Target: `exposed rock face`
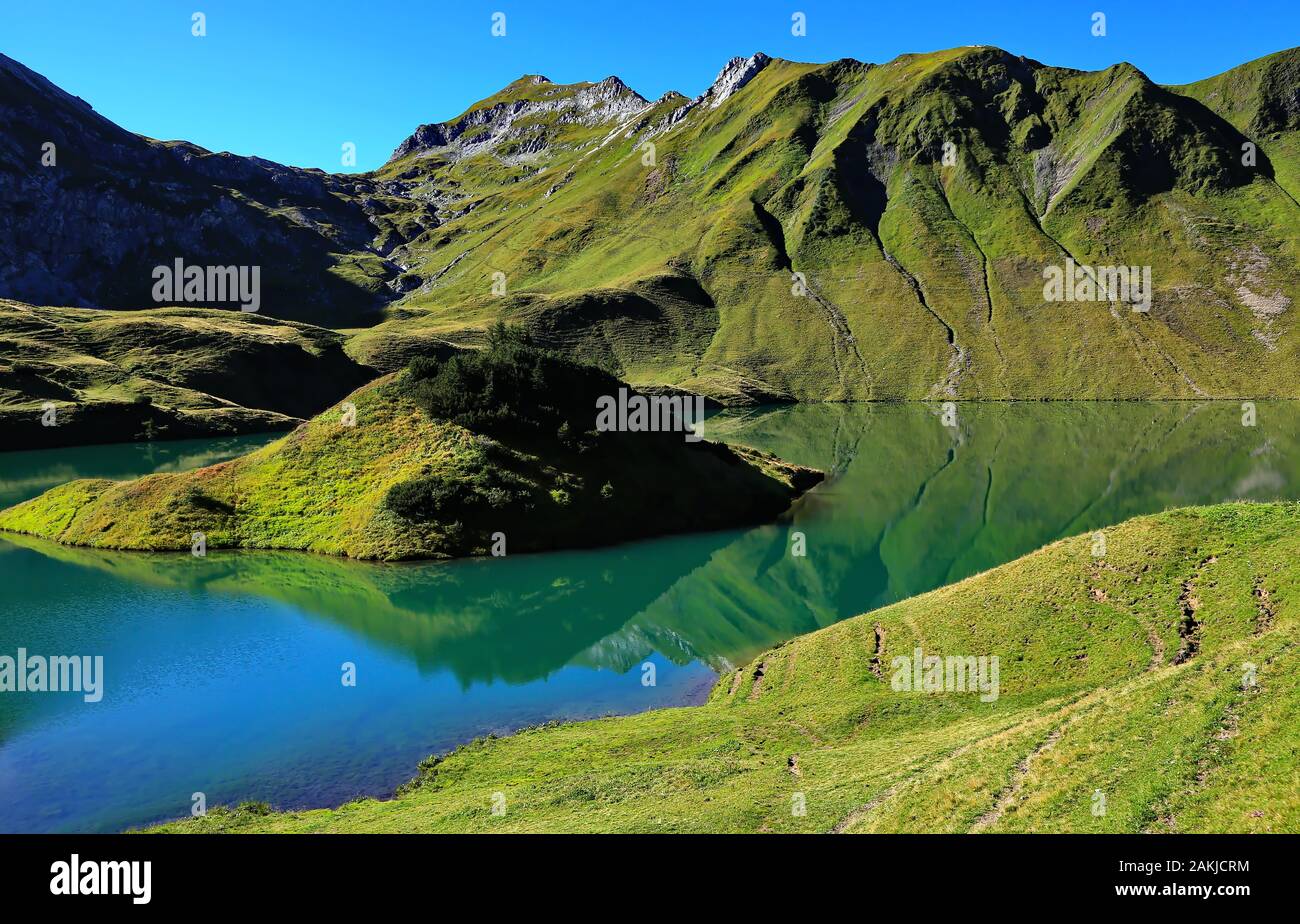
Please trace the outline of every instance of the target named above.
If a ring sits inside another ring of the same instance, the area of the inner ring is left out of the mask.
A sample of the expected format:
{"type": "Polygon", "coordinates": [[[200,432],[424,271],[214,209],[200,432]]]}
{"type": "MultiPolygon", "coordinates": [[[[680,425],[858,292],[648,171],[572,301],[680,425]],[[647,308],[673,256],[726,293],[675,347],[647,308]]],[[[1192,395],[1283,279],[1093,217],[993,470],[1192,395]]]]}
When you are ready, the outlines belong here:
{"type": "Polygon", "coordinates": [[[160,142],[127,132],[19,63],[0,55],[0,294],[38,304],[128,308],[154,307],[152,269],[180,258],[190,265],[260,265],[265,313],[335,322],[358,321],[386,300],[381,279],[366,289],[329,272],[344,256],[370,252],[379,229],[377,202],[369,211],[363,203],[378,192],[372,180],[284,166],[261,159],[207,151],[187,142],[160,142]]]}
{"type": "Polygon", "coordinates": [[[747,58],[738,56],[729,60],[706,91],[670,114],[663,125],[657,127],[657,131],[664,131],[678,123],[697,107],[706,106],[710,109],[716,109],[753,79],[771,60],[769,56],[760,51],[747,58]]]}
{"type": "Polygon", "coordinates": [[[614,75],[594,84],[552,85],[545,77],[529,76],[516,81],[512,88],[550,85],[540,98],[532,97],[511,99],[470,111],[453,121],[422,125],[395,150],[390,162],[415,153],[442,156],[454,161],[495,149],[508,141],[524,141],[527,153],[539,153],[552,141],[556,126],[567,124],[595,125],[626,120],[651,104],[614,75]]]}
{"type": "Polygon", "coordinates": [[[764,67],[771,61],[770,57],[762,52],[758,52],[748,58],[736,57],[729,60],[711,86],[698,98],[698,102],[707,102],[710,108],[716,108],[737,91],[742,88],[764,67]]]}

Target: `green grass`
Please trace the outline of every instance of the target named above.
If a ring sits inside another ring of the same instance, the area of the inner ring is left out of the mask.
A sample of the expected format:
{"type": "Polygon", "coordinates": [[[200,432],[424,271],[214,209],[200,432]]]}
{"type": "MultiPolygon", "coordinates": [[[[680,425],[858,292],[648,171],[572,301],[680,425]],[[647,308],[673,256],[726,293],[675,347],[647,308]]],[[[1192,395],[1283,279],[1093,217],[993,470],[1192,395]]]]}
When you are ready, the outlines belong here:
{"type": "Polygon", "coordinates": [[[1300,505],[1241,503],[1173,511],[1108,528],[1106,556],[1095,559],[1090,535],[1064,540],[992,571],[795,639],[722,676],[706,705],[536,728],[505,738],[484,738],[422,763],[418,777],[388,800],[363,799],[334,809],[271,813],[221,809],[153,829],[178,832],[883,831],[1279,832],[1300,830],[1299,651],[1295,603],[1300,587],[1300,505]],[[1000,656],[1000,696],[992,703],[964,693],[909,694],[890,690],[891,659],[920,645],[927,653],[1000,656]],[[503,816],[490,811],[497,792],[506,798],[503,816]],[[1255,685],[1242,684],[1249,664],[1255,665],[1255,685]],[[1105,813],[1094,812],[1098,791],[1105,797],[1105,813]],[[791,811],[800,797],[807,814],[791,811]]]}
{"type": "Polygon", "coordinates": [[[1300,115],[1289,101],[1300,78],[1300,57],[1293,49],[1266,56],[1216,76],[1190,84],[1169,88],[1205,105],[1255,142],[1265,155],[1260,161],[1292,199],[1300,199],[1300,121],[1300,115]]]}
{"type": "Polygon", "coordinates": [[[137,311],[38,307],[0,300],[0,418],[7,432],[6,448],[40,448],[89,443],[189,437],[288,429],[376,375],[344,354],[344,336],[321,328],[247,313],[194,308],[165,308],[137,311]],[[52,405],[57,426],[42,426],[42,413],[52,405]]]}
{"type": "MultiPolygon", "coordinates": [[[[177,143],[159,146],[89,118],[76,101],[22,82],[16,89],[42,117],[13,127],[20,139],[62,138],[61,116],[118,145],[113,159],[68,160],[68,174],[82,184],[147,189],[136,173],[167,149],[166,175],[195,213],[219,196],[235,204],[199,243],[167,204],[140,205],[161,223],[167,254],[190,253],[192,262],[265,262],[263,312],[350,327],[347,352],[368,366],[389,372],[429,345],[479,345],[495,320],[524,324],[548,345],[605,363],[635,385],[675,386],[736,404],[772,400],[1249,398],[1300,397],[1293,371],[1300,357],[1294,305],[1300,290],[1300,131],[1289,95],[1300,72],[1300,49],[1289,49],[1187,86],[1161,87],[1126,62],[1093,73],[1048,66],[986,45],[901,56],[885,64],[770,62],[720,107],[698,106],[668,129],[681,97],[647,102],[615,84],[554,84],[523,77],[443,126],[420,127],[438,138],[460,124],[462,141],[487,139],[491,112],[510,123],[507,137],[484,147],[411,147],[372,174],[341,176],[288,169],[273,183],[266,166],[177,143]],[[1043,269],[1069,260],[1092,266],[1150,266],[1155,293],[1149,315],[1102,303],[1044,301],[1043,269]],[[603,87],[632,108],[555,109],[603,87]],[[1259,147],[1258,164],[1241,162],[1246,142],[1259,147]],[[791,273],[803,274],[810,292],[792,292],[791,273]],[[249,239],[272,250],[250,255],[249,239]]],[[[73,280],[42,280],[43,291],[75,291],[82,304],[141,305],[159,244],[113,228],[128,253],[112,267],[97,263],[73,280]]],[[[56,263],[20,242],[10,263],[56,263]]],[[[74,202],[60,224],[75,227],[88,221],[74,202]]],[[[34,401],[40,384],[19,382],[19,392],[34,401]]]]}
{"type": "MultiPolygon", "coordinates": [[[[599,355],[633,383],[673,384],[732,402],[779,399],[1295,397],[1293,303],[1300,290],[1300,207],[1288,190],[1297,128],[1278,96],[1299,59],[1294,48],[1190,87],[1160,88],[1127,63],[1092,73],[1049,67],[982,45],[900,58],[879,67],[846,61],[820,65],[774,60],[722,107],[697,109],[669,132],[654,134],[662,109],[647,113],[636,132],[598,147],[593,126],[546,125],[551,144],[539,161],[505,168],[494,151],[450,161],[411,155],[384,168],[473,207],[394,250],[421,283],[387,310],[388,320],[355,336],[348,349],[371,363],[403,337],[432,337],[473,345],[494,319],[525,323],[547,343],[583,355],[599,355]],[[1045,303],[1042,270],[1069,258],[1089,265],[1151,265],[1155,297],[1149,316],[1101,303],[1045,303]],[[1247,137],[1269,151],[1257,170],[1239,162],[1247,137]],[[790,272],[805,273],[815,298],[792,295],[790,272]],[[494,272],[508,280],[506,295],[490,293],[494,272]],[[646,140],[657,145],[654,166],[641,162],[646,140]],[[943,143],[955,144],[956,164],[941,163],[943,143]]],[[[513,85],[509,98],[537,87],[513,85]]]]}
{"type": "Polygon", "coordinates": [[[208,548],[292,549],[370,559],[440,558],[488,554],[503,533],[506,553],[603,544],[671,532],[729,527],[771,521],[821,475],[759,452],[685,440],[682,433],[595,432],[595,395],[616,394],[621,383],[607,374],[525,346],[497,344],[484,353],[419,363],[362,388],[284,438],[239,458],[190,472],[157,474],[127,482],[84,480],[69,483],[0,513],[0,528],[74,545],[152,551],[190,549],[194,532],[204,534],[208,548]]]}

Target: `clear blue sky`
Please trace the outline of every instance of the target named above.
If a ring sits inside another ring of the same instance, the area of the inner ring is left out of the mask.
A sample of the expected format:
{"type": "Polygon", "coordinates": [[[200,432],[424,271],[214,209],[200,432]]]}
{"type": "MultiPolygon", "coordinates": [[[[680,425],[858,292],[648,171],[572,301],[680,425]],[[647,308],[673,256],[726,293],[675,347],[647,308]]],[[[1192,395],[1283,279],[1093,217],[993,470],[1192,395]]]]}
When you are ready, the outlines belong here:
{"type": "Polygon", "coordinates": [[[558,82],[597,80],[615,73],[648,98],[674,88],[692,97],[702,91],[729,57],[761,50],[775,56],[814,62],[849,57],[880,63],[897,55],[969,44],[990,44],[1052,64],[1093,70],[1127,59],[1160,83],[1187,83],[1265,54],[1300,44],[1300,0],[1085,0],[735,0],[571,0],[458,0],[4,0],[0,12],[0,51],[31,67],[130,130],[162,139],[182,138],[212,149],[260,156],[286,163],[340,171],[340,146],[348,140],[357,144],[357,170],[377,167],[418,124],[451,118],[524,73],[541,73],[558,82]],[[1107,14],[1107,36],[1091,35],[1091,15],[1097,9],[1107,14]],[[191,13],[206,13],[207,37],[191,36],[191,13]],[[791,14],[806,13],[807,36],[791,36],[791,14]],[[491,37],[491,16],[506,13],[506,37],[491,37]]]}

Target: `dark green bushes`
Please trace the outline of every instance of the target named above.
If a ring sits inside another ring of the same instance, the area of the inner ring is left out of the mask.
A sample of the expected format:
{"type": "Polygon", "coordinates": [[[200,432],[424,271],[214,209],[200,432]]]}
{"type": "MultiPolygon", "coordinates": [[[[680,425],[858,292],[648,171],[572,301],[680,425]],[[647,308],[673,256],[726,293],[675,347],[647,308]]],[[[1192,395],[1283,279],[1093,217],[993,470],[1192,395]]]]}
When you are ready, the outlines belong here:
{"type": "Polygon", "coordinates": [[[559,438],[571,449],[581,449],[581,436],[594,428],[596,398],[603,394],[615,394],[620,384],[613,376],[597,368],[576,363],[534,345],[525,334],[499,322],[489,330],[486,350],[462,352],[444,361],[419,356],[410,363],[405,382],[414,401],[430,416],[449,420],[467,428],[501,437],[559,438]]]}
{"type": "Polygon", "coordinates": [[[449,480],[438,476],[426,476],[399,483],[391,487],[385,496],[385,505],[403,518],[414,521],[430,520],[457,521],[473,519],[477,516],[528,502],[530,494],[527,484],[506,473],[488,470],[471,478],[449,480]]]}

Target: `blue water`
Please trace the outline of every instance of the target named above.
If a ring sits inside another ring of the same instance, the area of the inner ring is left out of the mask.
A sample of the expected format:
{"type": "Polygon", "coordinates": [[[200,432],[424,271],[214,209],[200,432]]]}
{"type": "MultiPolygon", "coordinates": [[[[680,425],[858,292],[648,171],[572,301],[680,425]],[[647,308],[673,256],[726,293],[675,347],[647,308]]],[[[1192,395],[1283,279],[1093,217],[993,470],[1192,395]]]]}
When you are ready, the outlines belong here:
{"type": "MultiPolygon", "coordinates": [[[[1300,410],[1289,404],[1261,405],[1258,427],[1242,427],[1236,404],[1172,404],[963,405],[958,428],[943,427],[932,408],[916,405],[797,407],[726,413],[709,421],[710,436],[758,445],[831,475],[779,522],[754,529],[665,538],[611,548],[449,563],[369,564],[296,553],[210,551],[207,558],[73,549],[21,537],[0,538],[0,653],[103,655],[106,670],[103,701],[88,704],[77,694],[0,693],[0,831],[111,831],[189,813],[192,793],[203,792],[209,805],[255,799],[286,808],[339,804],[360,795],[385,795],[414,775],[418,760],[474,738],[539,723],[699,702],[718,674],[783,640],[1002,563],[1058,538],[1166,507],[1241,498],[1300,497],[1300,410]],[[793,528],[807,536],[807,558],[787,554],[793,528]],[[356,664],[356,687],[341,684],[343,662],[356,664]],[[645,686],[646,664],[654,665],[655,685],[645,686]]],[[[0,454],[0,504],[8,505],[75,476],[123,477],[213,463],[263,442],[254,438],[0,454]]]]}

